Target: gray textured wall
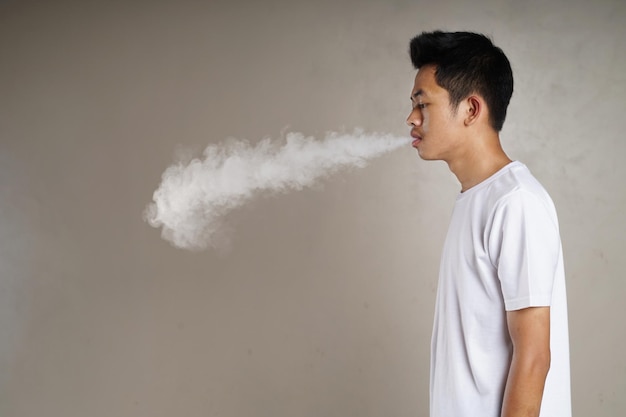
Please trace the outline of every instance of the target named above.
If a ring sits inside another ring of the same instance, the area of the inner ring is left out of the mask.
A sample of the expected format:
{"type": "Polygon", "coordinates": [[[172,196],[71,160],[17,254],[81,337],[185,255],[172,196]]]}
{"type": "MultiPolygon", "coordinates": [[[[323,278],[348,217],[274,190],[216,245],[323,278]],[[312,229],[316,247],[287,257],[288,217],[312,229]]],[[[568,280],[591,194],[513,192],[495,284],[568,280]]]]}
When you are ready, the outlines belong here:
{"type": "Polygon", "coordinates": [[[577,416],[614,417],[626,410],[624,267],[626,193],[624,189],[626,141],[622,132],[626,107],[626,10],[623,1],[348,1],[203,2],[199,1],[13,1],[0,2],[0,413],[3,417],[130,416],[336,417],[427,416],[428,354],[438,259],[457,187],[445,164],[420,162],[411,148],[387,155],[364,169],[340,174],[312,189],[256,201],[230,216],[234,242],[229,254],[191,253],[173,248],[140,218],[179,144],[197,149],[232,136],[253,140],[278,135],[287,127],[312,134],[355,126],[405,135],[413,73],[406,52],[409,38],[420,31],[439,28],[483,31],[510,55],[517,86],[503,134],[503,144],[513,158],[523,160],[551,192],[560,215],[569,289],[574,409],[577,416]]]}

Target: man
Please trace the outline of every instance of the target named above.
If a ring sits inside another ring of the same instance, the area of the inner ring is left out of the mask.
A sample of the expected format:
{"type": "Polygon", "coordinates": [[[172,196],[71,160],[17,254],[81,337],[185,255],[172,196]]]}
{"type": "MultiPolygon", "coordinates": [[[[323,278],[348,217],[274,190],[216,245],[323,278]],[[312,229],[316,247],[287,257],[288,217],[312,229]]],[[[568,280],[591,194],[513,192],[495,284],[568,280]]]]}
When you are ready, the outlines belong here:
{"type": "Polygon", "coordinates": [[[437,31],[418,35],[410,41],[411,60],[417,72],[411,98],[412,110],[407,120],[414,140],[412,144],[423,160],[444,160],[461,184],[442,254],[431,348],[430,417],[571,417],[567,312],[561,243],[555,208],[548,194],[522,163],[510,160],[501,147],[499,137],[513,89],[513,79],[510,64],[504,53],[483,35],[465,32],[447,33],[437,31]]]}

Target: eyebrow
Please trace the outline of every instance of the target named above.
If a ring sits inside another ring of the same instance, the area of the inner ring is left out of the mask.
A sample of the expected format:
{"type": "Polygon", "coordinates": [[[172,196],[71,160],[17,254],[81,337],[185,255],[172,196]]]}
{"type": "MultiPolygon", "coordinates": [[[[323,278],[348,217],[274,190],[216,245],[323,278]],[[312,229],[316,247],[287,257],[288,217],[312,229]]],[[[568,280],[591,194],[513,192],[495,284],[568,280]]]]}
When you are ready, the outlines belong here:
{"type": "Polygon", "coordinates": [[[422,88],[413,93],[410,98],[411,100],[412,101],[420,96],[426,95],[422,88]]]}

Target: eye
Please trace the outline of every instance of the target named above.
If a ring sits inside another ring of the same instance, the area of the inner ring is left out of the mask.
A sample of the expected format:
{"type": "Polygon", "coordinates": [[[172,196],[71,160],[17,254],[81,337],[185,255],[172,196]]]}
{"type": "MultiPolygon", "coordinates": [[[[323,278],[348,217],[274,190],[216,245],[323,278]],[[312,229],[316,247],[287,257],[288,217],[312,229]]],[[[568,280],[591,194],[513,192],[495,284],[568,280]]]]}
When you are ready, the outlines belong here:
{"type": "Polygon", "coordinates": [[[424,103],[418,103],[416,106],[417,108],[422,109],[426,108],[426,104],[424,103]]]}

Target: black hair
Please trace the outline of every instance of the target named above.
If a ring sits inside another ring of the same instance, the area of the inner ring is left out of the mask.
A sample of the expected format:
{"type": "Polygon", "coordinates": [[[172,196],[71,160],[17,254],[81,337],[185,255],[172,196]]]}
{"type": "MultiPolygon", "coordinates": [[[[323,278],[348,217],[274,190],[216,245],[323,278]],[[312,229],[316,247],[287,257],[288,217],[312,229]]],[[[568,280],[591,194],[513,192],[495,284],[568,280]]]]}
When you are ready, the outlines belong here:
{"type": "Polygon", "coordinates": [[[494,45],[490,39],[481,34],[469,32],[449,32],[436,31],[432,32],[424,32],[414,37],[410,42],[410,55],[413,66],[418,69],[426,65],[434,65],[436,83],[448,91],[452,107],[456,111],[460,102],[473,93],[480,94],[484,99],[489,109],[491,126],[497,131],[501,131],[505,118],[508,105],[513,92],[513,76],[509,61],[502,50],[494,45]]]}

